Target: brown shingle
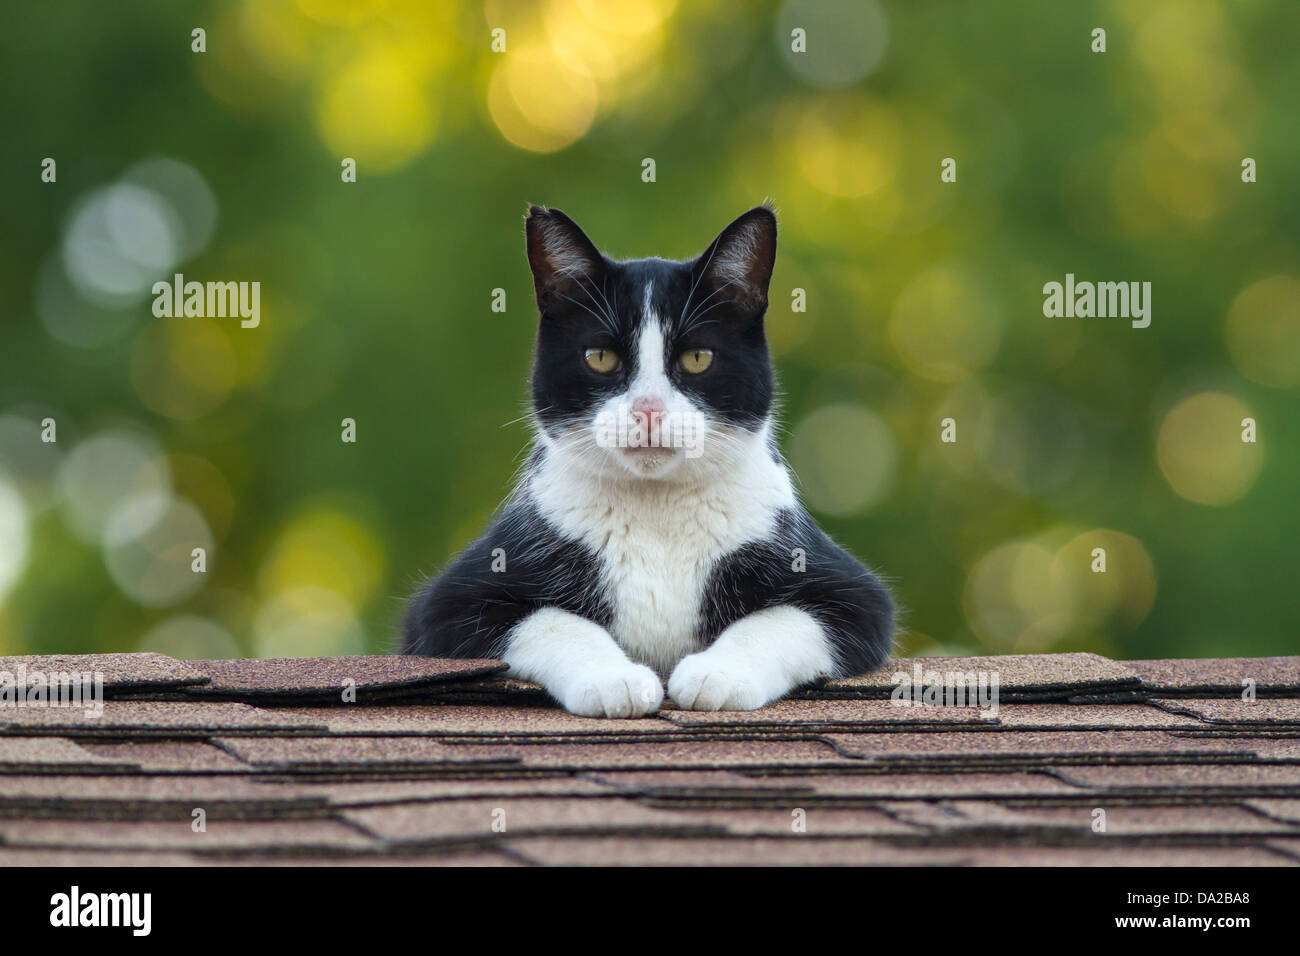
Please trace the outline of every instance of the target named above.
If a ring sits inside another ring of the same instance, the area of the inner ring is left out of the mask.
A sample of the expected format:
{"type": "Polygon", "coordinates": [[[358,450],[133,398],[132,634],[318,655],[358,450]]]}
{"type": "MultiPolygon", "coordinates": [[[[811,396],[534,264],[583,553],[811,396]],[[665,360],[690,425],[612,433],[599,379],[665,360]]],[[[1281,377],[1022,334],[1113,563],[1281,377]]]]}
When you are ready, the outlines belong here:
{"type": "Polygon", "coordinates": [[[96,849],[92,852],[82,849],[27,848],[14,850],[0,845],[0,867],[102,867],[109,868],[197,866],[206,865],[201,857],[182,852],[143,851],[96,849]]]}
{"type": "Polygon", "coordinates": [[[345,704],[345,691],[353,690],[357,701],[415,695],[446,684],[467,681],[502,671],[508,666],[497,660],[447,659],[395,655],[391,656],[348,656],[328,658],[209,660],[189,662],[195,670],[210,680],[206,685],[190,688],[189,693],[201,697],[258,702],[317,700],[345,704]]]}
{"type": "Polygon", "coordinates": [[[487,737],[661,734],[680,732],[677,725],[658,716],[635,719],[612,720],[577,716],[557,708],[440,704],[410,704],[382,707],[351,706],[286,709],[309,723],[325,725],[333,734],[423,735],[487,737]]]}
{"type": "Polygon", "coordinates": [[[723,767],[782,768],[841,764],[852,758],[842,758],[828,745],[819,741],[741,740],[683,740],[679,742],[640,742],[634,739],[615,746],[607,746],[596,743],[491,744],[477,743],[451,746],[465,756],[481,759],[517,759],[525,767],[576,770],[635,768],[723,767]]]}
{"type": "Polygon", "coordinates": [[[900,672],[914,682],[915,669],[919,664],[924,678],[926,672],[997,673],[1000,694],[1005,696],[1028,695],[1038,698],[1060,697],[1064,695],[1140,687],[1139,677],[1124,665],[1095,654],[1070,653],[1046,655],[1008,655],[996,657],[939,657],[896,659],[877,670],[861,676],[829,681],[808,691],[810,696],[853,696],[869,698],[888,698],[900,684],[893,679],[900,672]]]}
{"type": "Polygon", "coordinates": [[[356,768],[436,769],[468,764],[514,764],[517,759],[505,754],[480,755],[426,738],[418,737],[347,737],[269,737],[215,738],[213,742],[246,763],[261,767],[280,769],[320,769],[340,771],[356,768]]]}
{"type": "Polygon", "coordinates": [[[381,867],[520,867],[532,865],[501,848],[474,846],[467,847],[453,846],[436,846],[412,852],[404,848],[386,848],[381,854],[351,853],[342,858],[320,854],[302,856],[291,852],[279,853],[274,856],[247,857],[236,853],[227,853],[220,857],[200,857],[204,865],[312,867],[316,866],[381,867]]]}
{"type": "Polygon", "coordinates": [[[11,769],[26,770],[43,767],[57,768],[64,771],[78,766],[92,772],[107,772],[115,768],[133,769],[132,762],[93,753],[77,745],[74,741],[59,737],[0,737],[0,773],[11,769]]]}
{"type": "Polygon", "coordinates": [[[1162,730],[1120,730],[1103,733],[1069,730],[1053,731],[992,730],[981,733],[966,731],[918,733],[827,733],[824,738],[840,752],[886,765],[933,764],[940,767],[948,764],[1071,763],[1083,758],[1090,762],[1161,762],[1180,757],[1234,760],[1247,759],[1258,750],[1250,741],[1231,738],[1187,738],[1162,730]]]}
{"type": "Polygon", "coordinates": [[[343,811],[344,818],[383,839],[397,841],[425,841],[441,839],[495,840],[502,834],[553,832],[674,831],[704,833],[723,831],[718,827],[687,820],[623,797],[601,796],[597,797],[505,797],[486,799],[462,799],[420,803],[394,804],[381,807],[343,811]]]}
{"type": "Polygon", "coordinates": [[[361,849],[375,846],[377,841],[336,819],[258,821],[244,820],[207,820],[203,833],[192,830],[192,818],[186,814],[171,821],[149,821],[79,822],[74,826],[65,821],[30,819],[0,819],[0,844],[8,848],[121,849],[203,852],[233,849],[251,851],[290,848],[297,851],[328,849],[361,849]]]}
{"type": "Polygon", "coordinates": [[[754,776],[729,770],[685,769],[633,770],[602,770],[585,773],[585,777],[621,791],[653,796],[689,796],[701,799],[711,799],[727,797],[759,797],[771,795],[786,799],[803,794],[813,794],[815,789],[806,781],[784,776],[754,776]]]}
{"type": "Polygon", "coordinates": [[[925,661],[942,669],[997,669],[1001,683],[998,718],[987,721],[974,708],[900,708],[878,676],[823,687],[752,713],[695,713],[674,709],[629,722],[578,718],[554,707],[540,688],[452,662],[388,658],[210,663],[215,685],[204,693],[167,683],[189,666],[120,661],[124,681],[155,665],[167,674],[154,685],[127,684],[96,719],[69,709],[0,708],[0,861],[241,865],[612,863],[1004,864],[1300,863],[1300,694],[1286,695],[1286,660],[1216,663],[1232,679],[1249,667],[1267,674],[1254,704],[1227,693],[1188,697],[1194,667],[1165,671],[1172,696],[1146,701],[1134,670],[1092,655],[925,661]],[[195,808],[207,811],[209,841],[198,841],[187,827],[195,808]],[[358,703],[335,702],[344,678],[357,681],[358,703]],[[1107,810],[1107,833],[1091,832],[1092,810],[1107,810]],[[491,828],[497,809],[505,810],[506,831],[491,828]]]}
{"type": "Polygon", "coordinates": [[[528,861],[544,865],[601,865],[605,866],[794,865],[839,866],[876,865],[959,865],[965,860],[961,849],[900,848],[874,838],[829,838],[792,835],[788,837],[759,837],[677,838],[583,837],[511,838],[504,845],[528,861]]]}
{"type": "Polygon", "coordinates": [[[916,706],[901,706],[893,701],[864,699],[860,700],[784,700],[753,711],[703,711],[661,710],[660,716],[671,723],[685,727],[751,727],[804,728],[812,730],[841,727],[872,726],[971,724],[994,724],[998,721],[984,718],[979,711],[971,708],[916,706]]]}
{"type": "Polygon", "coordinates": [[[850,837],[917,834],[918,828],[880,809],[872,807],[835,807],[813,804],[804,807],[798,798],[787,800],[783,806],[748,807],[729,805],[691,805],[673,806],[667,810],[678,822],[712,826],[734,836],[747,837],[825,836],[850,837]]]}
{"type": "Polygon", "coordinates": [[[26,673],[26,685],[31,686],[35,674],[39,672],[47,677],[58,673],[77,675],[90,674],[92,683],[95,678],[101,679],[106,694],[154,689],[172,689],[203,684],[206,680],[203,674],[190,664],[153,652],[129,653],[0,657],[0,673],[9,673],[17,683],[20,674],[26,673]]]}
{"type": "Polygon", "coordinates": [[[1144,703],[1126,703],[1106,705],[1086,705],[1043,703],[1028,704],[1012,704],[1001,707],[998,717],[1004,727],[1024,729],[1084,729],[1107,730],[1196,727],[1202,724],[1196,716],[1175,713],[1144,703]]]}
{"type": "Polygon", "coordinates": [[[323,813],[329,802],[318,794],[306,792],[290,784],[259,781],[248,775],[194,774],[117,773],[110,775],[44,773],[4,776],[0,783],[0,815],[55,817],[62,819],[174,819],[179,815],[188,816],[197,806],[206,810],[210,819],[215,817],[260,818],[323,813]]]}
{"type": "Polygon", "coordinates": [[[95,717],[90,711],[68,708],[0,708],[0,734],[30,734],[73,733],[79,736],[104,736],[119,737],[126,731],[134,736],[200,735],[209,733],[296,732],[325,731],[326,727],[271,709],[262,709],[231,702],[109,700],[104,703],[102,713],[95,717]]]}
{"type": "MultiPolygon", "coordinates": [[[[142,772],[185,772],[190,773],[208,771],[236,772],[249,769],[246,764],[219,748],[203,740],[82,740],[79,745],[82,750],[100,759],[128,764],[142,772]]],[[[50,738],[25,738],[44,741],[50,738]]]]}
{"type": "Polygon", "coordinates": [[[559,707],[552,697],[538,684],[496,674],[486,677],[461,681],[443,686],[431,688],[429,694],[430,700],[477,705],[523,707],[559,707]]]}
{"type": "Polygon", "coordinates": [[[1279,798],[1257,798],[1244,801],[1244,805],[1273,819],[1294,823],[1300,826],[1300,796],[1279,798]]]}
{"type": "Polygon", "coordinates": [[[1013,772],[993,773],[977,772],[839,774],[811,775],[806,778],[818,795],[829,798],[867,797],[884,800],[900,800],[967,797],[977,799],[1017,796],[1051,796],[1071,793],[1072,789],[1069,784],[1044,772],[1013,772]]]}
{"type": "Polygon", "coordinates": [[[296,783],[292,785],[293,792],[305,795],[319,795],[335,807],[358,807],[464,798],[469,799],[485,798],[498,800],[511,797],[548,796],[563,796],[574,797],[617,793],[613,788],[589,779],[567,775],[554,776],[492,776],[396,780],[346,780],[322,783],[296,783]]]}
{"type": "Polygon", "coordinates": [[[1177,699],[1153,699],[1151,703],[1171,713],[1190,715],[1207,723],[1252,726],[1258,725],[1286,727],[1294,730],[1300,730],[1300,698],[1258,698],[1254,700],[1242,700],[1238,698],[1210,699],[1181,698],[1177,699]]]}
{"type": "Polygon", "coordinates": [[[1205,795],[1214,791],[1236,791],[1266,795],[1265,791],[1300,787],[1300,765],[1270,764],[1195,764],[1184,764],[1136,766],[1064,766],[1053,771],[1063,779],[1080,787],[1148,791],[1186,791],[1189,796],[1205,795]]]}
{"type": "Polygon", "coordinates": [[[977,867],[1136,867],[1159,868],[1192,867],[1247,867],[1296,865],[1294,858],[1290,859],[1282,852],[1272,850],[1266,841],[1250,847],[1208,845],[1194,846],[1161,846],[1148,844],[1052,847],[1048,848],[1033,845],[1009,846],[964,846],[960,848],[963,855],[962,865],[977,867]]]}
{"type": "Polygon", "coordinates": [[[1185,659],[1132,661],[1125,664],[1140,677],[1145,688],[1155,696],[1240,696],[1246,681],[1254,682],[1256,694],[1300,694],[1300,656],[1236,659],[1185,659]]]}
{"type": "Polygon", "coordinates": [[[1021,830],[1060,829],[1086,840],[1103,840],[1113,836],[1167,834],[1221,834],[1225,835],[1300,832],[1300,827],[1270,820],[1244,806],[1224,805],[1209,807],[1179,805],[1171,806],[1106,806],[1104,800],[1093,800],[1068,807],[1010,806],[994,801],[953,800],[943,802],[942,810],[927,817],[928,825],[948,829],[995,827],[1021,830]],[[1105,810],[1105,831],[1094,831],[1096,809],[1105,810]]]}

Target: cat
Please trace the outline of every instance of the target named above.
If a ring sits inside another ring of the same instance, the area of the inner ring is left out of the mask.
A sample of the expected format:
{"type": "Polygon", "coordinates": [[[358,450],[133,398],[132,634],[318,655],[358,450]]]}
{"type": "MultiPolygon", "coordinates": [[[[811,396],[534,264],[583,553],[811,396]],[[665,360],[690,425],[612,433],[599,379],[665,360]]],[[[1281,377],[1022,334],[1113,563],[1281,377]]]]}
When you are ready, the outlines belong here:
{"type": "Polygon", "coordinates": [[[767,203],[738,216],[695,260],[614,260],[600,253],[577,224],[559,210],[530,206],[526,218],[526,246],[540,316],[532,378],[532,405],[537,437],[517,487],[485,533],[412,598],[406,615],[402,654],[502,659],[513,677],[540,683],[568,712],[593,717],[634,718],[660,709],[666,691],[680,709],[754,710],[819,677],[855,675],[880,666],[891,653],[895,606],[881,581],[828,537],[798,503],[792,478],[773,437],[774,379],[764,331],[768,289],[776,254],[777,218],[767,203]]]}

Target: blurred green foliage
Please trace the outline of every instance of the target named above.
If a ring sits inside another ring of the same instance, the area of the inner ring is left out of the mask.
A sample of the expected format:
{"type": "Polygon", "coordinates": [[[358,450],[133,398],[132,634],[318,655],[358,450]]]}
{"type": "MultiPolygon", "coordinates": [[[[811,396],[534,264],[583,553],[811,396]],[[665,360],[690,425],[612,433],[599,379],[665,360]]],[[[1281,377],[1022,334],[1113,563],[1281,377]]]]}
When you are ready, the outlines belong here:
{"type": "Polygon", "coordinates": [[[478,532],[509,488],[529,436],[524,406],[535,319],[521,220],[528,201],[562,207],[614,256],[693,256],[737,213],[772,196],[782,227],[768,326],[783,393],[784,445],[824,526],[892,581],[906,610],[904,652],[1090,650],[1121,657],[1263,655],[1293,652],[1300,537],[1294,476],[1300,464],[1299,128],[1300,4],[1198,0],[1071,3],[670,3],[237,0],[192,5],[128,2],[15,6],[0,33],[3,245],[0,288],[0,653],[144,649],[196,654],[319,654],[391,648],[404,595],[478,532]],[[172,276],[261,282],[261,322],[153,317],[147,284],[172,276]],[[1044,317],[1042,285],[1070,273],[1082,280],[1152,282],[1152,323],[1044,317]],[[156,156],[184,172],[177,193],[103,192],[122,182],[146,183],[156,156]],[[207,570],[192,586],[190,541],[210,540],[207,570]],[[203,182],[218,214],[210,236],[202,233],[203,182]],[[77,527],[75,496],[104,496],[77,527]],[[1257,420],[1258,443],[1241,442],[1241,413],[1257,420]],[[104,293],[129,269],[145,286],[104,293]],[[342,158],[357,160],[357,183],[342,182],[342,158]],[[357,422],[356,444],[340,441],[342,419],[357,422]],[[1256,160],[1259,182],[1242,182],[1243,158],[1256,160]],[[792,29],[806,30],[807,53],[791,51],[792,29]],[[507,312],[489,310],[494,288],[506,290],[507,312]],[[44,418],[57,422],[57,442],[40,442],[44,418]],[[57,160],[56,182],[41,181],[43,158],[57,160]],[[175,250],[197,235],[203,247],[188,259],[175,250]],[[1106,548],[1106,573],[1093,572],[1094,547],[1106,548]],[[807,312],[791,311],[793,289],[806,291],[807,312]],[[956,159],[956,182],[939,178],[946,157],[956,159]],[[1092,52],[1095,27],[1106,29],[1106,52],[1092,52]],[[644,158],[655,159],[656,182],[641,181],[644,158]],[[206,52],[192,51],[194,27],[205,29],[206,52]],[[958,441],[939,441],[949,416],[958,441]]]}

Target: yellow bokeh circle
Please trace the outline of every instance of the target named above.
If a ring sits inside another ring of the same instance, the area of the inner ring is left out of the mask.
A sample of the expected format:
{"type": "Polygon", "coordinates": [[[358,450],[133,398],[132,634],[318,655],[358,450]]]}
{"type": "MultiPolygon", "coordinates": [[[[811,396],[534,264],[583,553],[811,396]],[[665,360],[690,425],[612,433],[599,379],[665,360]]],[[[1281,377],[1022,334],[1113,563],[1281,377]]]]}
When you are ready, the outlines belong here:
{"type": "Polygon", "coordinates": [[[317,110],[317,125],[326,144],[337,156],[355,158],[360,166],[379,172],[391,171],[409,163],[431,142],[435,128],[435,106],[422,82],[422,64],[412,63],[396,49],[379,47],[370,51],[327,83],[321,95],[317,110]]]}
{"type": "Polygon", "coordinates": [[[1156,454],[1161,471],[1175,492],[1187,500],[1207,505],[1224,506],[1239,500],[1250,490],[1262,466],[1262,453],[1258,442],[1243,442],[1244,420],[1253,416],[1247,406],[1232,396],[1216,392],[1203,392],[1182,400],[1164,416],[1157,435],[1156,454]]]}
{"type": "Polygon", "coordinates": [[[793,460],[809,504],[813,509],[827,514],[846,515],[863,512],[881,502],[889,492],[896,469],[898,456],[897,443],[887,424],[871,410],[852,404],[844,403],[826,406],[815,411],[800,423],[793,436],[791,446],[793,460]]]}
{"type": "Polygon", "coordinates": [[[504,137],[516,146],[535,152],[553,152],[572,144],[586,133],[594,121],[598,102],[597,84],[589,74],[574,69],[545,44],[533,44],[501,57],[489,83],[488,104],[492,119],[504,137]]]}
{"type": "Polygon", "coordinates": [[[1235,365],[1247,377],[1262,384],[1277,387],[1292,387],[1300,385],[1300,280],[1288,275],[1277,275],[1255,282],[1240,292],[1230,307],[1225,328],[1225,336],[1230,354],[1235,365]]]}
{"type": "Polygon", "coordinates": [[[993,360],[1001,344],[1004,321],[1001,311],[987,286],[971,267],[959,263],[936,265],[914,278],[897,297],[889,324],[890,337],[901,358],[910,370],[928,379],[949,382],[960,380],[993,360]]]}

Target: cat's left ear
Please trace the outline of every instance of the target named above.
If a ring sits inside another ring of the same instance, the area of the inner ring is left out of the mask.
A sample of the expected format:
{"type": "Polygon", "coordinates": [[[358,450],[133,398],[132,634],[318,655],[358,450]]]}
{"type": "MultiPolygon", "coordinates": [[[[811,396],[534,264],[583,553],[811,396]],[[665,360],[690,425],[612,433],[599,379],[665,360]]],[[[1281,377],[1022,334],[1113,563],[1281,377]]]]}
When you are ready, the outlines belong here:
{"type": "Polygon", "coordinates": [[[765,203],[744,213],[727,226],[696,261],[693,271],[707,284],[730,295],[738,307],[747,312],[760,313],[766,308],[769,284],[776,254],[777,221],[771,206],[765,203]]]}
{"type": "Polygon", "coordinates": [[[585,284],[597,281],[605,266],[605,259],[577,224],[559,209],[546,209],[530,205],[526,220],[526,246],[538,304],[544,308],[552,296],[574,293],[585,284]]]}

